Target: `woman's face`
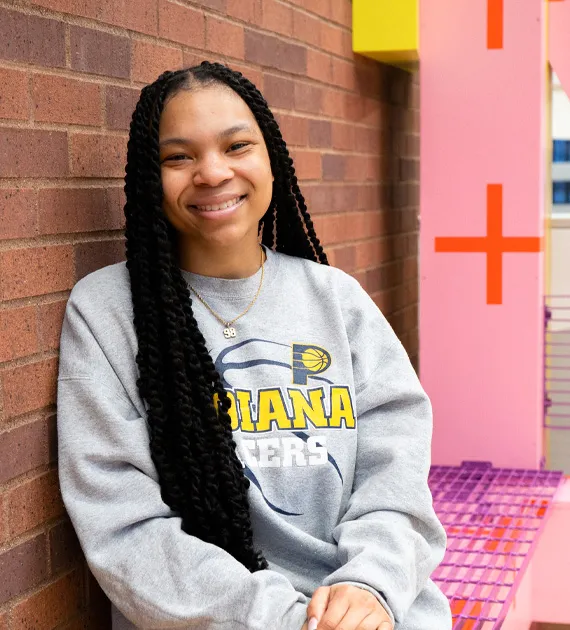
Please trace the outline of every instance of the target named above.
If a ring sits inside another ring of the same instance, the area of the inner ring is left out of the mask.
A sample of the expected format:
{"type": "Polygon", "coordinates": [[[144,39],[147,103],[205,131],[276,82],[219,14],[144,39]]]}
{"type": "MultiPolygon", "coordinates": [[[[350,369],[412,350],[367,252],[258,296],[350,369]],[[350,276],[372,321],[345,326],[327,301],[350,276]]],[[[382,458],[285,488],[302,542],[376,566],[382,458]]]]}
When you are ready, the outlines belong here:
{"type": "Polygon", "coordinates": [[[161,116],[159,131],[161,173],[163,189],[163,208],[168,219],[180,235],[182,244],[221,247],[257,245],[258,223],[268,209],[272,197],[273,179],[268,152],[260,129],[251,111],[244,101],[232,89],[217,85],[190,91],[182,90],[168,101],[161,116]]]}

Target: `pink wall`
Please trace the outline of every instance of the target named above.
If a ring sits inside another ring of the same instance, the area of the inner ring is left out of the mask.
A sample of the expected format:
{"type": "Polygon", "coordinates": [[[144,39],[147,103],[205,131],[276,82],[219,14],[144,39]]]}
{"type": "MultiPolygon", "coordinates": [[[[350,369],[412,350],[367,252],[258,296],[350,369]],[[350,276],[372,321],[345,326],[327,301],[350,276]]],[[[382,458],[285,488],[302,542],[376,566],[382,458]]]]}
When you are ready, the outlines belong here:
{"type": "MultiPolygon", "coordinates": [[[[420,355],[422,380],[433,402],[435,418],[433,464],[455,465],[465,459],[490,460],[495,466],[537,467],[542,456],[543,352],[543,255],[539,253],[508,253],[502,256],[502,293],[499,304],[489,303],[485,253],[444,253],[434,251],[437,237],[470,237],[487,235],[487,185],[501,183],[503,192],[503,235],[510,237],[540,237],[543,233],[545,149],[544,112],[546,100],[545,3],[504,0],[502,48],[488,49],[488,2],[458,2],[454,0],[422,0],[420,21],[421,145],[420,355]]],[[[489,0],[496,8],[502,3],[489,0]]]]}

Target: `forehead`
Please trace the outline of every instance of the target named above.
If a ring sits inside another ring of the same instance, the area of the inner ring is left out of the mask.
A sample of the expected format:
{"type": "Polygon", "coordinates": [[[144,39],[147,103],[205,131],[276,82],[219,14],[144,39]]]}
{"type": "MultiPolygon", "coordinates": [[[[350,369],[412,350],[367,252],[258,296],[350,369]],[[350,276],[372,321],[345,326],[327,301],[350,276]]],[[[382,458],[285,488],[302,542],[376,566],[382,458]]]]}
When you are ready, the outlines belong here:
{"type": "Polygon", "coordinates": [[[159,132],[161,140],[171,135],[196,139],[207,138],[224,130],[242,123],[254,128],[257,132],[261,133],[253,114],[245,102],[233,90],[219,86],[211,86],[204,88],[195,89],[191,91],[185,90],[180,91],[167,102],[163,110],[160,121],[159,132]]]}

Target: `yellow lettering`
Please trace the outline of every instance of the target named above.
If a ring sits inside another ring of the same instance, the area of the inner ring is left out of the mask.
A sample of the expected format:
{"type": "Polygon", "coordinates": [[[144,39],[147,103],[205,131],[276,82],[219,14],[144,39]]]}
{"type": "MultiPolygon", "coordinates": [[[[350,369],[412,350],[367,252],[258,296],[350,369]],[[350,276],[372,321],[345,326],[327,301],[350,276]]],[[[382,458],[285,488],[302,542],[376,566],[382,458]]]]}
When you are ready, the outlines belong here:
{"type": "Polygon", "coordinates": [[[282,394],[279,389],[258,390],[258,420],[256,428],[256,432],[266,432],[272,430],[272,423],[275,422],[278,429],[283,430],[292,429],[291,421],[287,414],[282,394]]]}
{"type": "Polygon", "coordinates": [[[251,410],[251,392],[247,390],[236,390],[237,403],[241,419],[241,430],[245,432],[255,432],[255,427],[252,421],[251,410]]]}
{"type": "Polygon", "coordinates": [[[295,429],[307,429],[307,421],[311,422],[315,427],[324,428],[328,427],[328,421],[325,415],[323,403],[323,388],[309,390],[309,401],[301,390],[292,389],[288,390],[288,393],[293,405],[293,410],[294,414],[293,425],[295,429]]]}
{"type": "Polygon", "coordinates": [[[355,420],[351,397],[348,387],[331,387],[331,410],[330,427],[336,428],[340,428],[342,420],[344,420],[346,428],[355,428],[355,420]]]}

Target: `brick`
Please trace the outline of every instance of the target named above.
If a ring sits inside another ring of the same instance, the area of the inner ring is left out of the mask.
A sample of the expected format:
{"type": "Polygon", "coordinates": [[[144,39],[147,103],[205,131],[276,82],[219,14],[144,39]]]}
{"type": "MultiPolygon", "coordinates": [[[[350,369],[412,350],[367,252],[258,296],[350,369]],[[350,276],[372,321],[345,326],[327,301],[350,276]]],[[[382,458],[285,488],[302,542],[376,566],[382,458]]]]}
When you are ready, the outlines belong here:
{"type": "Polygon", "coordinates": [[[64,177],[68,175],[67,135],[63,132],[2,128],[0,132],[0,145],[2,149],[0,153],[0,171],[3,177],[64,177]]]}
{"type": "Polygon", "coordinates": [[[1,375],[4,392],[4,409],[6,417],[8,418],[39,409],[55,402],[57,367],[57,359],[52,358],[13,368],[6,368],[1,375]]]}
{"type": "Polygon", "coordinates": [[[37,191],[32,189],[20,188],[18,189],[0,189],[0,239],[4,240],[15,238],[26,238],[37,234],[37,191]]]}
{"type": "Polygon", "coordinates": [[[120,78],[129,78],[131,66],[131,52],[130,41],[127,37],[123,37],[91,29],[71,25],[70,29],[71,53],[71,64],[73,69],[89,73],[120,78]]]}
{"type": "Polygon", "coordinates": [[[322,177],[321,162],[321,156],[319,152],[296,150],[292,150],[291,155],[293,159],[297,177],[301,180],[319,179],[322,177]]]}
{"type": "Polygon", "coordinates": [[[58,245],[42,247],[8,250],[0,253],[0,274],[1,278],[0,293],[1,298],[6,300],[45,294],[65,290],[71,288],[73,284],[73,251],[70,245],[58,245]]]}
{"type": "Polygon", "coordinates": [[[48,441],[49,463],[56,463],[58,454],[57,431],[57,426],[56,415],[47,413],[48,433],[48,441]]]}
{"type": "Polygon", "coordinates": [[[329,84],[332,83],[332,59],[328,54],[309,49],[307,51],[307,76],[316,80],[324,82],[329,84]]]}
{"type": "Polygon", "coordinates": [[[349,181],[366,181],[368,177],[368,171],[369,165],[366,157],[357,155],[346,155],[344,177],[349,181]]]}
{"type": "Polygon", "coordinates": [[[102,122],[101,99],[101,90],[98,84],[85,82],[52,75],[34,75],[32,79],[32,95],[35,120],[39,121],[89,125],[99,126],[102,122]]]}
{"type": "Polygon", "coordinates": [[[0,483],[3,483],[20,475],[36,468],[47,464],[49,460],[47,419],[43,418],[31,423],[0,434],[0,451],[2,455],[0,462],[0,483]]]}
{"type": "Polygon", "coordinates": [[[352,245],[336,248],[334,251],[334,266],[339,268],[348,273],[354,271],[356,267],[356,246],[352,245]]]}
{"type": "Polygon", "coordinates": [[[51,470],[16,487],[7,493],[7,499],[10,536],[15,537],[47,521],[61,516],[66,512],[60,493],[57,470],[51,470]]]}
{"type": "Polygon", "coordinates": [[[119,221],[120,216],[120,229],[124,229],[125,218],[124,215],[124,209],[126,198],[122,185],[117,186],[106,188],[107,203],[109,210],[109,214],[118,218],[115,220],[119,221]]]}
{"type": "Polygon", "coordinates": [[[75,565],[82,559],[82,551],[76,534],[70,521],[67,519],[53,527],[48,531],[49,550],[51,562],[51,568],[52,574],[56,574],[68,570],[75,565]]]}
{"type": "Polygon", "coordinates": [[[317,120],[309,120],[309,145],[312,147],[321,147],[325,148],[331,146],[331,124],[329,121],[317,120]]]}
{"type": "Polygon", "coordinates": [[[346,27],[350,28],[352,25],[352,5],[350,0],[334,0],[330,6],[330,16],[332,20],[346,27]]]}
{"type": "Polygon", "coordinates": [[[119,229],[123,226],[124,220],[122,209],[109,202],[106,189],[102,188],[51,188],[39,190],[39,230],[41,234],[58,234],[119,229]]]}
{"type": "Polygon", "coordinates": [[[322,164],[323,178],[326,180],[335,180],[342,181],[345,175],[346,161],[346,157],[344,156],[333,154],[323,154],[322,159],[322,164]]]}
{"type": "Polygon", "coordinates": [[[336,90],[326,89],[323,92],[323,108],[321,113],[327,116],[344,119],[345,117],[345,93],[336,90]]]}
{"type": "Polygon", "coordinates": [[[305,48],[276,38],[272,36],[259,33],[246,29],[245,34],[245,59],[250,62],[258,64],[266,67],[271,67],[295,74],[306,75],[307,59],[307,52],[305,48]]]}
{"type": "Polygon", "coordinates": [[[159,9],[159,36],[166,39],[190,46],[194,48],[201,49],[205,47],[205,20],[203,12],[195,9],[170,2],[167,0],[160,0],[159,9]]]}
{"type": "Polygon", "coordinates": [[[267,30],[287,36],[291,36],[294,32],[293,25],[293,11],[291,7],[281,3],[279,0],[264,0],[263,5],[262,26],[267,30]]]}
{"type": "Polygon", "coordinates": [[[294,9],[293,14],[293,34],[294,38],[310,44],[317,47],[320,47],[321,41],[321,32],[320,25],[321,23],[319,19],[309,14],[294,9]]]}
{"type": "Polygon", "coordinates": [[[260,25],[262,20],[262,0],[227,0],[227,15],[238,19],[250,24],[260,25]]]}
{"type": "Polygon", "coordinates": [[[292,3],[303,8],[308,11],[315,13],[323,17],[330,17],[330,13],[329,0],[291,0],[292,3]]]}
{"type": "Polygon", "coordinates": [[[295,83],[294,91],[295,101],[295,109],[297,110],[318,114],[322,113],[323,90],[319,87],[303,83],[295,83]]]}
{"type": "Polygon", "coordinates": [[[39,342],[41,350],[53,350],[59,347],[60,334],[67,300],[60,300],[39,305],[39,342]]]}
{"type": "Polygon", "coordinates": [[[229,65],[231,68],[240,72],[258,88],[258,90],[263,91],[264,82],[263,81],[263,75],[262,71],[257,69],[246,66],[237,62],[231,62],[229,65]]]}
{"type": "Polygon", "coordinates": [[[140,95],[140,91],[136,89],[127,88],[115,86],[106,86],[105,102],[106,124],[108,128],[116,130],[118,129],[125,130],[129,129],[133,113],[140,95]]]}
{"type": "Polygon", "coordinates": [[[61,623],[68,620],[81,609],[82,601],[82,575],[77,571],[64,576],[55,582],[42,588],[39,592],[27,598],[13,607],[12,612],[12,620],[13,628],[20,630],[34,630],[40,628],[44,630],[52,630],[61,623]]]}
{"type": "Polygon", "coordinates": [[[126,159],[127,138],[122,136],[110,136],[95,134],[74,133],[70,138],[71,174],[77,177],[94,177],[98,178],[111,177],[122,178],[124,174],[126,159]]]}
{"type": "Polygon", "coordinates": [[[103,241],[77,244],[75,253],[76,261],[76,280],[80,279],[93,271],[105,266],[119,262],[125,259],[125,252],[124,240],[103,241]]]}
{"type": "Polygon", "coordinates": [[[28,306],[28,307],[0,310],[0,363],[32,354],[38,351],[37,318],[36,306],[28,306]]]}
{"type": "Polygon", "coordinates": [[[76,0],[34,0],[34,4],[57,11],[83,17],[94,19],[102,23],[125,27],[130,30],[153,35],[157,35],[157,0],[122,0],[118,3],[111,0],[90,1],[76,2],[76,0]]]}
{"type": "Polygon", "coordinates": [[[3,578],[0,582],[0,605],[42,582],[48,576],[46,537],[43,533],[38,536],[0,554],[0,574],[3,578]]]}
{"type": "Polygon", "coordinates": [[[38,65],[48,67],[65,67],[65,26],[62,22],[25,14],[0,8],[0,58],[15,61],[29,62],[38,65]]]}
{"type": "Polygon", "coordinates": [[[210,16],[206,17],[206,49],[230,57],[238,59],[244,59],[245,51],[245,36],[243,26],[233,24],[230,22],[210,16]]]}
{"type": "Polygon", "coordinates": [[[343,35],[343,30],[337,27],[321,21],[320,28],[321,28],[320,41],[320,45],[323,49],[335,54],[340,55],[344,54],[343,35]]]}
{"type": "Polygon", "coordinates": [[[283,114],[275,114],[284,139],[288,145],[299,146],[305,146],[308,144],[309,136],[309,121],[304,117],[300,117],[283,114]]]}
{"type": "Polygon", "coordinates": [[[133,41],[132,66],[132,79],[139,82],[150,83],[157,79],[160,74],[167,70],[175,70],[181,68],[183,63],[183,55],[181,50],[177,48],[162,46],[140,41],[133,41]]]}
{"type": "Polygon", "coordinates": [[[29,109],[28,86],[29,78],[27,73],[0,67],[0,85],[2,85],[2,91],[0,94],[0,118],[19,120],[27,120],[29,117],[29,109]]]}
{"type": "Polygon", "coordinates": [[[358,89],[356,69],[354,63],[339,59],[333,57],[332,62],[333,83],[337,86],[342,87],[348,90],[354,91],[358,89]]]}
{"type": "Polygon", "coordinates": [[[264,95],[271,108],[293,109],[295,105],[294,90],[294,82],[288,79],[266,74],[264,76],[264,95]]]}
{"type": "Polygon", "coordinates": [[[356,267],[359,269],[367,269],[382,263],[388,260],[390,244],[388,238],[382,237],[359,243],[356,252],[356,267]]]}
{"type": "MultiPolygon", "coordinates": [[[[183,60],[182,67],[187,68],[194,66],[198,66],[204,60],[205,56],[202,54],[198,54],[198,55],[191,51],[183,51],[183,60]]],[[[212,61],[212,59],[209,60],[212,61]]]]}
{"type": "Polygon", "coordinates": [[[226,10],[226,4],[227,0],[193,0],[193,3],[200,6],[218,11],[224,13],[226,10]]]}
{"type": "MultiPolygon", "coordinates": [[[[362,147],[356,145],[355,136],[355,128],[353,125],[334,122],[332,124],[332,147],[339,150],[352,151],[356,149],[363,151],[362,147]]],[[[371,133],[369,129],[367,133],[371,133]]]]}
{"type": "MultiPolygon", "coordinates": [[[[8,538],[8,529],[6,520],[5,515],[5,496],[2,492],[0,495],[0,545],[3,545],[8,538]]],[[[0,568],[2,567],[1,552],[0,554],[0,568]]]]}
{"type": "Polygon", "coordinates": [[[382,152],[382,148],[385,138],[381,130],[375,128],[357,127],[353,127],[353,138],[354,146],[358,148],[359,151],[367,153],[377,154],[382,152]]]}

